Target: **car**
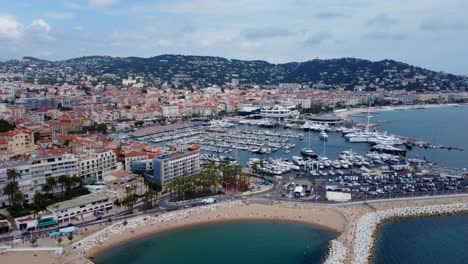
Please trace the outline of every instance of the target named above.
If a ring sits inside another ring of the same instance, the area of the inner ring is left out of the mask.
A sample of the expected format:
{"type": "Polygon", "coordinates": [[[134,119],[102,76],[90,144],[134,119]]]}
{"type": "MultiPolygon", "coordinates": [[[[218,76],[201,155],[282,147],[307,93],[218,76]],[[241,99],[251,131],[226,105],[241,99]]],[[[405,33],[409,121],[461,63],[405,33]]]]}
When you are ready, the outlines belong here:
{"type": "Polygon", "coordinates": [[[96,221],[102,220],[102,216],[98,216],[96,219],[96,221]]]}

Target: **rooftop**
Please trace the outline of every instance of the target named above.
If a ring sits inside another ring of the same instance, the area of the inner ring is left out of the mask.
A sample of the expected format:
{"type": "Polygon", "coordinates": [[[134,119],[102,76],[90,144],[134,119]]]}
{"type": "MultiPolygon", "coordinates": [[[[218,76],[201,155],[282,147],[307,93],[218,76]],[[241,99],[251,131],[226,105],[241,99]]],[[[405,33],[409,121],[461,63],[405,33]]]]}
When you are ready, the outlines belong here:
{"type": "Polygon", "coordinates": [[[79,206],[106,199],[108,199],[108,195],[101,193],[92,193],[94,194],[90,194],[78,197],[74,199],[61,202],[50,205],[47,209],[53,212],[62,210],[75,207],[79,207],[79,206]]]}

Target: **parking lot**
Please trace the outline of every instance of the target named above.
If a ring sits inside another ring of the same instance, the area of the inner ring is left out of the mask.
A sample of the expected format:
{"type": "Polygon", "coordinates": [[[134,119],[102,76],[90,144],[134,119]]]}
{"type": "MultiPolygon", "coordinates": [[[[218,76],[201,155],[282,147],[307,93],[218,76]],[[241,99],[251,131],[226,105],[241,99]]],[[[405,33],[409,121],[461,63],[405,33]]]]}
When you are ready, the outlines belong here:
{"type": "Polygon", "coordinates": [[[462,177],[456,176],[424,175],[417,175],[409,173],[402,173],[391,172],[376,176],[340,176],[326,180],[321,187],[325,191],[337,191],[351,193],[353,200],[361,200],[420,196],[451,194],[468,192],[468,179],[462,177]]]}

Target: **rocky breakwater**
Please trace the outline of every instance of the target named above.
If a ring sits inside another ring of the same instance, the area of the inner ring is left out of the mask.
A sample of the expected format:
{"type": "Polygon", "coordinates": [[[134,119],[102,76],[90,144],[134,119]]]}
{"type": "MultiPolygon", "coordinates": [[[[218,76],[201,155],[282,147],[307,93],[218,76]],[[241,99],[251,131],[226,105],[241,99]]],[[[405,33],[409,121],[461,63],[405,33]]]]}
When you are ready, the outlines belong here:
{"type": "MultiPolygon", "coordinates": [[[[401,218],[443,215],[459,214],[468,212],[468,204],[462,203],[453,203],[455,204],[435,205],[420,207],[411,207],[397,208],[386,210],[367,213],[358,219],[356,227],[354,239],[352,243],[352,250],[351,263],[356,264],[364,264],[372,262],[375,244],[375,241],[380,225],[389,220],[401,218]]],[[[336,245],[332,244],[329,258],[336,258],[336,262],[325,262],[328,263],[342,263],[345,261],[339,261],[338,256],[341,256],[341,245],[336,245]]]]}
{"type": "Polygon", "coordinates": [[[338,238],[331,241],[330,242],[328,255],[325,261],[324,260],[324,264],[335,264],[344,263],[345,261],[346,256],[347,252],[347,249],[344,243],[338,238]]]}

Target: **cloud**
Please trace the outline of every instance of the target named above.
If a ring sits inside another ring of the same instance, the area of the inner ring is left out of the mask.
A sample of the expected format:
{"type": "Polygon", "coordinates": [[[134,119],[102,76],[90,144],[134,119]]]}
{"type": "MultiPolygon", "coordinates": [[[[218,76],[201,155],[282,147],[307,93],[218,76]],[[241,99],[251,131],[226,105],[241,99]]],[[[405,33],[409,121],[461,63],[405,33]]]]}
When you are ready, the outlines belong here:
{"type": "Polygon", "coordinates": [[[74,14],[69,12],[48,12],[43,15],[48,18],[61,20],[64,19],[72,19],[74,16],[74,14]]]}
{"type": "Polygon", "coordinates": [[[431,20],[426,20],[421,23],[420,25],[420,29],[424,31],[446,31],[453,30],[457,31],[462,30],[468,30],[468,22],[462,21],[445,21],[441,19],[440,20],[430,19],[431,20]]]}
{"type": "Polygon", "coordinates": [[[94,8],[98,8],[109,7],[116,4],[120,2],[120,0],[89,0],[89,6],[94,8]]]}
{"type": "Polygon", "coordinates": [[[43,41],[49,41],[54,39],[50,34],[51,29],[52,29],[50,25],[45,21],[42,19],[35,19],[31,24],[27,26],[26,31],[28,37],[32,37],[38,40],[43,41]]]}
{"type": "Polygon", "coordinates": [[[254,42],[246,41],[242,41],[239,46],[240,46],[240,48],[244,49],[248,49],[261,47],[264,45],[260,42],[254,42]]]}
{"type": "Polygon", "coordinates": [[[350,15],[345,13],[329,11],[323,11],[325,12],[320,12],[315,14],[314,17],[315,17],[319,19],[329,19],[344,18],[348,18],[352,16],[350,15]]]}
{"type": "Polygon", "coordinates": [[[0,14],[0,40],[4,39],[9,40],[13,39],[17,39],[21,37],[22,25],[17,21],[16,17],[6,14],[0,14]]]}
{"type": "Polygon", "coordinates": [[[331,33],[327,31],[320,31],[308,37],[304,42],[305,45],[308,46],[314,46],[322,44],[323,42],[331,39],[332,37],[331,33]]]}
{"type": "Polygon", "coordinates": [[[367,21],[367,25],[370,26],[381,28],[388,28],[391,26],[399,23],[399,19],[397,18],[390,17],[388,14],[384,13],[380,14],[379,14],[372,18],[371,18],[367,21]]]}
{"type": "Polygon", "coordinates": [[[242,32],[242,34],[245,38],[254,40],[257,39],[264,39],[278,37],[283,37],[293,35],[294,33],[286,29],[280,28],[275,28],[272,27],[268,28],[253,28],[247,29],[242,32]]]}
{"type": "Polygon", "coordinates": [[[78,4],[73,2],[67,1],[63,3],[63,4],[65,8],[74,9],[79,9],[82,7],[78,4]]]}
{"type": "Polygon", "coordinates": [[[406,34],[400,33],[379,32],[372,32],[365,35],[364,34],[364,38],[368,39],[381,40],[403,40],[407,39],[408,36],[406,34]]]}

